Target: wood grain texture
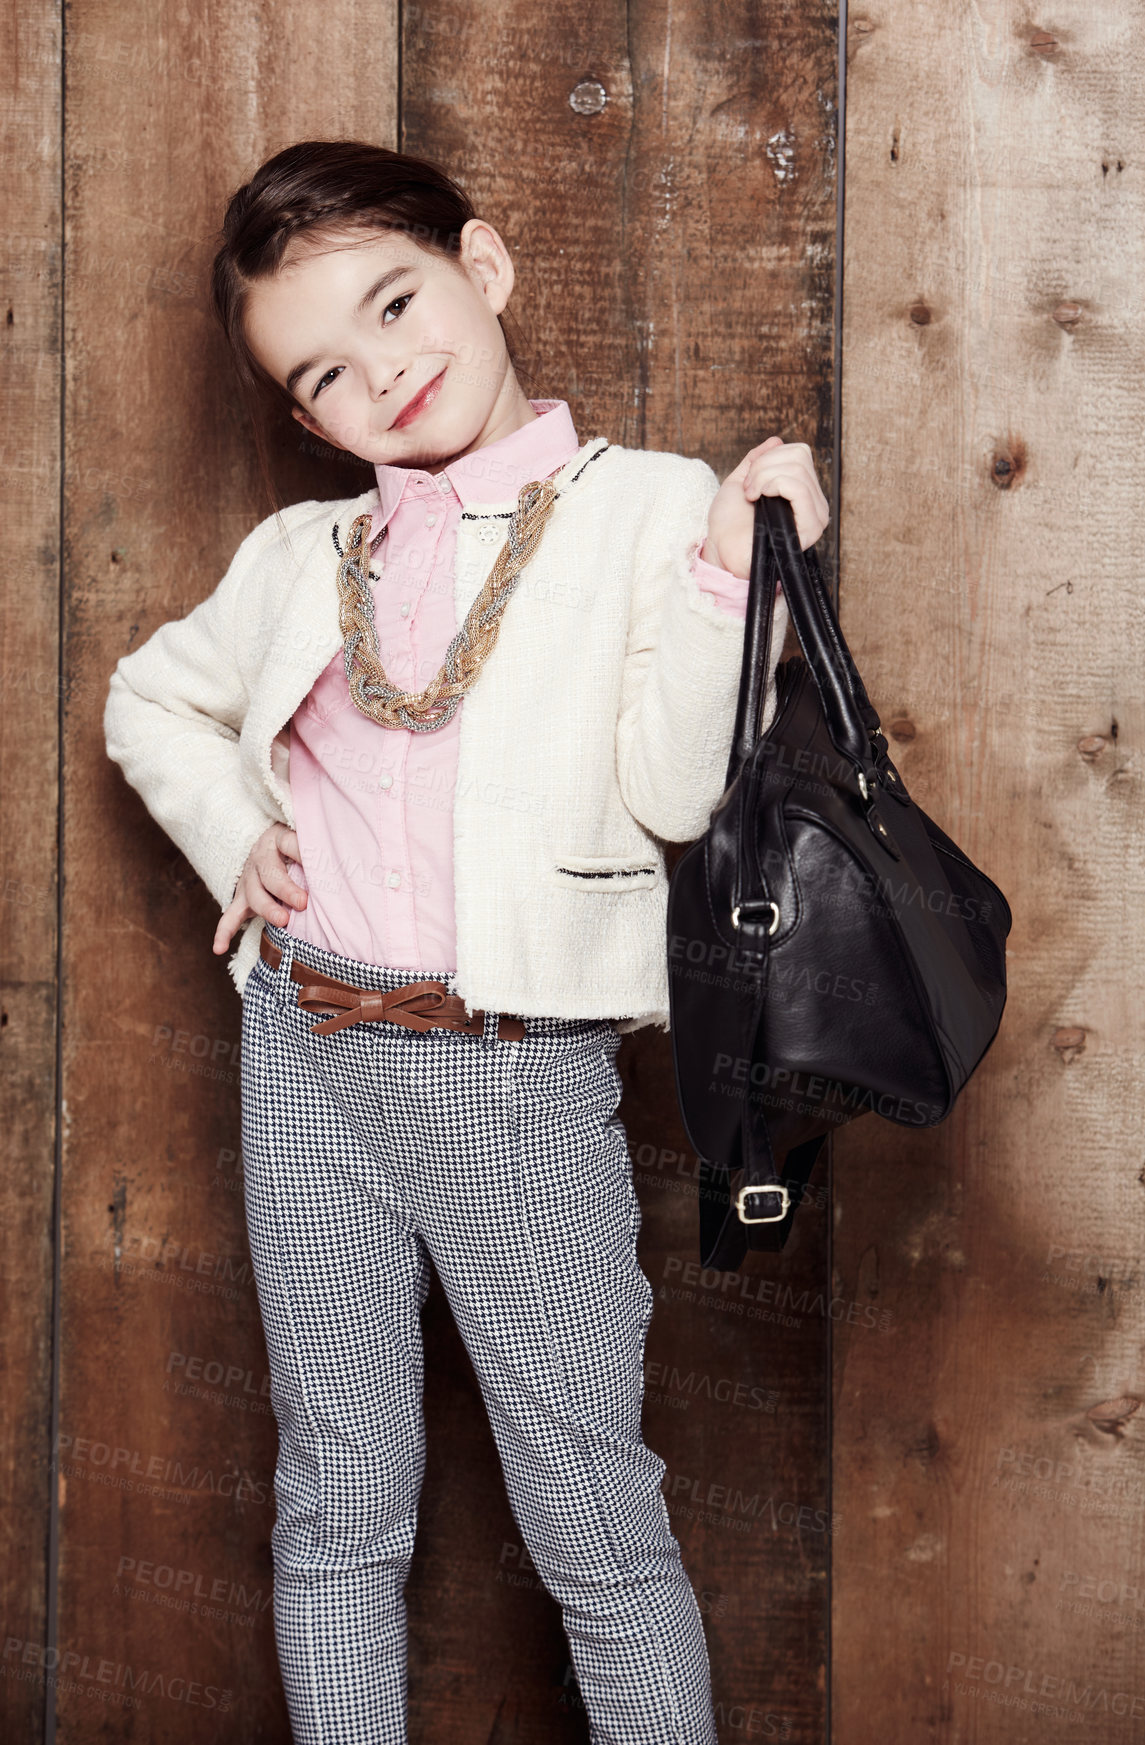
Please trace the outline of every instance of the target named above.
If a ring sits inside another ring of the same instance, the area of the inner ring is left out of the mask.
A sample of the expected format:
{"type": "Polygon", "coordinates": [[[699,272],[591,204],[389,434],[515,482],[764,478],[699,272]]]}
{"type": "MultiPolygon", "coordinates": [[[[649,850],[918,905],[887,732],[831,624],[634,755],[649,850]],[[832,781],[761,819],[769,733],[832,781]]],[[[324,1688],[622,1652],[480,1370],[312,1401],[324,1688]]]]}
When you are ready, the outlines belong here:
{"type": "Polygon", "coordinates": [[[59,565],[61,248],[60,159],[60,26],[58,8],[17,3],[7,12],[0,131],[7,172],[2,189],[4,243],[0,285],[0,396],[4,409],[0,501],[6,533],[6,582],[0,606],[0,789],[4,796],[4,826],[0,849],[0,1128],[4,1136],[4,1165],[0,1195],[0,1323],[3,1327],[0,1404],[6,1446],[0,1465],[0,1612],[10,1649],[0,1696],[0,1731],[32,1744],[42,1738],[45,1699],[41,1658],[47,1642],[53,1274],[52,1232],[55,1170],[58,727],[59,707],[59,565]]]}
{"type": "MultiPolygon", "coordinates": [[[[85,1667],[59,1695],[60,1734],[70,1742],[123,1736],[142,1741],[289,1739],[270,1612],[275,1433],[241,1197],[238,1046],[241,1010],[223,960],[210,955],[216,905],[105,755],[101,715],[116,658],[214,590],[242,537],[268,512],[230,361],[208,310],[207,275],[227,197],[270,153],[299,138],[356,133],[393,146],[396,110],[394,9],[346,1],[327,9],[112,4],[112,0],[81,0],[69,9],[67,101],[67,322],[66,659],[76,684],[68,700],[65,743],[64,1074],[63,1434],[60,1647],[85,1667]]],[[[360,489],[301,447],[291,426],[277,446],[279,480],[287,500],[360,489]]]]}
{"type": "Polygon", "coordinates": [[[842,1745],[897,1739],[1120,1742],[1138,1737],[1145,1712],[1141,1576],[1145,1451],[1142,1295],[1142,810],[1142,545],[1138,443],[1145,379],[1142,41],[1134,10],[1068,1],[1044,16],[1021,5],[886,0],[851,10],[848,51],[841,595],[844,629],[913,795],[1011,896],[1010,995],[999,1039],[948,1123],[926,1134],[865,1120],[836,1139],[836,1258],[842,1290],[869,1289],[892,1320],[881,1341],[840,1336],[835,1375],[834,1493],[841,1520],[834,1571],[833,1736],[842,1745]]]}
{"type": "MultiPolygon", "coordinates": [[[[704,456],[722,476],[771,432],[813,444],[824,484],[830,482],[836,18],[831,7],[599,5],[586,12],[503,3],[480,11],[454,4],[404,7],[402,147],[442,161],[513,250],[518,280],[509,308],[524,343],[526,392],[568,399],[580,436],[704,456]]],[[[645,1437],[665,1461],[669,1513],[705,1616],[720,1733],[821,1741],[825,1727],[826,1573],[830,1532],[826,1453],[828,1332],[846,1306],[833,1301],[825,1267],[826,1213],[820,1174],[784,1257],[749,1255],[741,1275],[698,1273],[696,1163],[678,1123],[668,1038],[645,1031],[625,1040],[623,1108],[644,1212],[640,1261],[659,1294],[647,1345],[645,1437]]],[[[492,1494],[495,1471],[475,1400],[449,1412],[450,1427],[482,1475],[468,1516],[455,1493],[443,1502],[451,1532],[427,1531],[410,1582],[412,1704],[427,1739],[453,1736],[524,1745],[587,1736],[554,1604],[530,1572],[492,1494]],[[461,1682],[456,1669],[472,1657],[474,1593],[491,1593],[490,1654],[461,1682]]]]}

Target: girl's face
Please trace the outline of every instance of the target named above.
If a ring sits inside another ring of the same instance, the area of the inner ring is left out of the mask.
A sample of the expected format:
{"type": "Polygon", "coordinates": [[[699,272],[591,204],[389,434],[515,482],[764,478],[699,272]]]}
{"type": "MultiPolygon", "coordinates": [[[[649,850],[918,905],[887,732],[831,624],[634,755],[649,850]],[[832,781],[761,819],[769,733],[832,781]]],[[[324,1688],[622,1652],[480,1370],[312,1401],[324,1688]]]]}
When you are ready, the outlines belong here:
{"type": "Polygon", "coordinates": [[[245,315],[245,336],[258,361],[294,398],[293,416],[310,432],[371,463],[435,467],[493,441],[534,416],[512,370],[498,318],[515,283],[511,258],[496,230],[476,218],[463,226],[458,264],[420,246],[401,230],[379,231],[330,242],[305,241],[290,252],[276,276],[256,282],[249,292],[245,315]]]}

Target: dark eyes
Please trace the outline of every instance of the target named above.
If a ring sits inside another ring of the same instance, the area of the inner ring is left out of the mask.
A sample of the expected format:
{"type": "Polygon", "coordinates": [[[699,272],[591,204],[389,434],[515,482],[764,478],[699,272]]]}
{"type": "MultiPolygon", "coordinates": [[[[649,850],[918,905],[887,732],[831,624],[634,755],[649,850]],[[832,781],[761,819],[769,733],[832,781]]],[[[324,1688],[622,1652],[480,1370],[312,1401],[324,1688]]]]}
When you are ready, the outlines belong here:
{"type": "MultiPolygon", "coordinates": [[[[401,305],[395,320],[404,312],[404,308],[412,299],[414,293],[406,293],[399,296],[388,303],[383,311],[382,326],[392,324],[385,319],[389,312],[401,305]]],[[[341,370],[342,366],[336,366],[323,375],[316,384],[311,396],[312,400],[318,396],[329,381],[335,379],[341,370]]]]}

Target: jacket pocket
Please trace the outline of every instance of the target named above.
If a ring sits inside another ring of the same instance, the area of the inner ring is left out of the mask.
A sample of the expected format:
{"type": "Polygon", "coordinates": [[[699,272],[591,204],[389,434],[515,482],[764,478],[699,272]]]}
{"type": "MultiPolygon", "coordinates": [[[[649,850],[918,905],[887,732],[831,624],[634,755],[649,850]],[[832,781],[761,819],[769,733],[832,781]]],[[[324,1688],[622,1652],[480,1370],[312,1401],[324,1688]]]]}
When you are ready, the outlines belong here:
{"type": "Polygon", "coordinates": [[[640,855],[604,856],[563,855],[555,863],[551,871],[556,882],[566,887],[576,887],[587,891],[612,892],[649,888],[661,882],[664,875],[662,863],[654,853],[646,853],[640,855]]]}

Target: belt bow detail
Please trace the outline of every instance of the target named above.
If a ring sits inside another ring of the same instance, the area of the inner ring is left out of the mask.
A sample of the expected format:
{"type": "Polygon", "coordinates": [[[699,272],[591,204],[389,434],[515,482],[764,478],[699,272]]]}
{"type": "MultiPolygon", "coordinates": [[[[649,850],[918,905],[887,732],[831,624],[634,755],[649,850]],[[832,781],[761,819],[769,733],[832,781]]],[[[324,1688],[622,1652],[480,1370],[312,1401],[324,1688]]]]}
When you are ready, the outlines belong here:
{"type": "MultiPolygon", "coordinates": [[[[340,1008],[310,1027],[312,1034],[327,1035],[359,1022],[389,1021],[418,1032],[442,1029],[483,1037],[486,1012],[467,1013],[463,998],[448,991],[442,982],[427,978],[386,990],[364,989],[331,977],[295,958],[291,964],[290,979],[300,985],[296,1004],[308,1013],[332,1007],[340,1008]]],[[[498,1040],[522,1041],[527,1033],[524,1020],[519,1017],[498,1014],[498,1040]]],[[[277,972],[283,953],[262,931],[259,954],[277,972]]]]}
{"type": "Polygon", "coordinates": [[[387,1020],[421,1032],[442,1027],[470,1032],[475,1027],[463,1012],[460,1016],[449,1008],[450,997],[441,982],[426,980],[383,991],[360,989],[327,980],[308,966],[301,965],[307,979],[301,984],[297,1000],[299,1007],[311,1012],[320,1007],[338,1006],[343,1009],[311,1027],[314,1034],[328,1034],[355,1023],[387,1020]]]}

